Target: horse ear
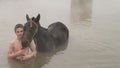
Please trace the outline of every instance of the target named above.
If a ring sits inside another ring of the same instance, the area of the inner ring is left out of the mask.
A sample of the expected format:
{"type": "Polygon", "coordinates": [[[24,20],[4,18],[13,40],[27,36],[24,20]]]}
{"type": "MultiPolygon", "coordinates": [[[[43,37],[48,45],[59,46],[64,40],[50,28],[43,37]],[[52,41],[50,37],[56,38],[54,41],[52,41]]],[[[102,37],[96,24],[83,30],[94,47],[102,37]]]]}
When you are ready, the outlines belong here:
{"type": "Polygon", "coordinates": [[[38,14],[38,16],[36,18],[36,22],[39,22],[40,18],[40,14],[38,14]]]}
{"type": "Polygon", "coordinates": [[[27,13],[26,16],[27,21],[31,19],[29,17],[27,13]]]}

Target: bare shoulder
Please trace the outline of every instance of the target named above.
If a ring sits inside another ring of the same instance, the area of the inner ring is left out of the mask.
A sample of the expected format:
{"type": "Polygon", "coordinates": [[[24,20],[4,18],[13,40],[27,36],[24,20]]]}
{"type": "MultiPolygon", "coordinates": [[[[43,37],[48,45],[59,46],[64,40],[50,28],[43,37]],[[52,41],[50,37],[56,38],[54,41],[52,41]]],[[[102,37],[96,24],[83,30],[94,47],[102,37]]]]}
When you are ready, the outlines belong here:
{"type": "Polygon", "coordinates": [[[14,46],[14,45],[16,41],[14,38],[11,42],[10,40],[10,46],[14,46]]]}

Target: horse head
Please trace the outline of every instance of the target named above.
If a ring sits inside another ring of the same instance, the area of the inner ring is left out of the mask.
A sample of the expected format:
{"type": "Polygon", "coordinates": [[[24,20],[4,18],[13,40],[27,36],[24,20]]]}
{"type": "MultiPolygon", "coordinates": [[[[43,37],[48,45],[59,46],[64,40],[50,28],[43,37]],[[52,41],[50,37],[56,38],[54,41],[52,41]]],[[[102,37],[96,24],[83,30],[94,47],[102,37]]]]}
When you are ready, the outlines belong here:
{"type": "Polygon", "coordinates": [[[40,14],[37,14],[39,15],[35,18],[36,17],[29,18],[29,16],[27,14],[26,17],[27,21],[24,25],[24,33],[21,40],[22,46],[22,48],[24,48],[28,47],[33,39],[33,38],[36,34],[38,30],[38,26],[37,22],[38,22],[40,18],[40,14]]]}

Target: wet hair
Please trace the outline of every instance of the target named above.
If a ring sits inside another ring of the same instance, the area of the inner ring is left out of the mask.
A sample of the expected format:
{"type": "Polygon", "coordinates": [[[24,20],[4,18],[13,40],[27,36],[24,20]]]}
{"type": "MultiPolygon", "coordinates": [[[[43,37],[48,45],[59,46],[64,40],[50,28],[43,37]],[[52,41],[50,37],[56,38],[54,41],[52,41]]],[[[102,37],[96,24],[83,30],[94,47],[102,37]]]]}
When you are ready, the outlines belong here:
{"type": "Polygon", "coordinates": [[[16,33],[16,29],[19,28],[23,28],[25,27],[21,24],[16,24],[14,30],[16,33]]]}

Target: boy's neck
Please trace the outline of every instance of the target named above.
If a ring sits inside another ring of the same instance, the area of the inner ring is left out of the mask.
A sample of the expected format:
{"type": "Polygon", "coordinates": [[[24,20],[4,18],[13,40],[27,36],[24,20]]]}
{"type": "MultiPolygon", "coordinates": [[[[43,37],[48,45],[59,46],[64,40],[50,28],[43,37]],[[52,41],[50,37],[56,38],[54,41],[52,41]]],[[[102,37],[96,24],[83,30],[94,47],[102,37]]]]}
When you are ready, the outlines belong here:
{"type": "Polygon", "coordinates": [[[20,41],[22,41],[20,40],[22,39],[17,37],[17,40],[20,41]]]}

